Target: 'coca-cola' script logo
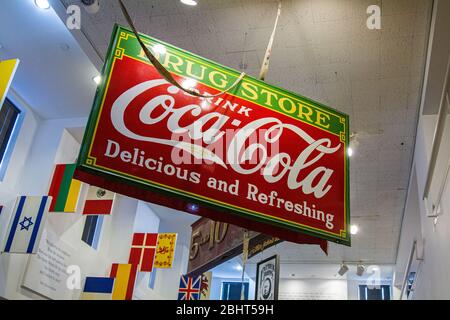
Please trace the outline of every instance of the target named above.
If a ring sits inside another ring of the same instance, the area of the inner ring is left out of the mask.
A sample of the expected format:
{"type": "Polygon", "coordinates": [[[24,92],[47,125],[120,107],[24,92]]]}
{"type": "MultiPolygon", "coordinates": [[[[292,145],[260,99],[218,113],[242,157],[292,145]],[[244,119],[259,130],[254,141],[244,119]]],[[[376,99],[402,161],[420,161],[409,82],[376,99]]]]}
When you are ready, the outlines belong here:
{"type": "MultiPolygon", "coordinates": [[[[180,90],[176,87],[168,84],[164,79],[156,79],[143,82],[130,88],[119,96],[112,105],[111,114],[111,120],[115,129],[123,135],[131,139],[163,145],[170,146],[190,154],[195,158],[206,160],[243,175],[251,175],[259,172],[267,182],[273,184],[286,177],[287,187],[292,190],[299,189],[305,194],[312,194],[318,199],[324,197],[333,186],[329,183],[334,171],[324,166],[315,165],[323,156],[335,153],[341,148],[341,143],[333,146],[331,140],[327,138],[315,139],[299,127],[293,124],[285,123],[274,117],[264,117],[249,122],[238,128],[226,144],[226,153],[214,152],[214,148],[208,148],[226,138],[226,132],[225,125],[234,120],[228,115],[214,111],[205,113],[200,104],[190,104],[182,106],[176,106],[176,96],[180,90]],[[166,126],[172,136],[187,135],[192,141],[181,141],[176,138],[166,139],[153,136],[154,130],[149,129],[146,135],[137,132],[125,122],[125,116],[127,109],[133,101],[142,94],[158,87],[166,87],[166,93],[152,98],[142,106],[138,115],[139,124],[150,126],[166,121],[166,126]],[[273,152],[286,131],[291,131],[308,145],[295,158],[285,152],[273,152]],[[255,157],[256,154],[259,160],[252,166],[244,165],[246,161],[255,157]],[[186,126],[180,124],[187,116],[195,120],[186,126]],[[252,139],[255,135],[263,137],[263,141],[256,141],[252,139]],[[299,178],[302,171],[310,171],[303,178],[299,178]]],[[[250,116],[247,109],[246,116],[250,116]]]]}

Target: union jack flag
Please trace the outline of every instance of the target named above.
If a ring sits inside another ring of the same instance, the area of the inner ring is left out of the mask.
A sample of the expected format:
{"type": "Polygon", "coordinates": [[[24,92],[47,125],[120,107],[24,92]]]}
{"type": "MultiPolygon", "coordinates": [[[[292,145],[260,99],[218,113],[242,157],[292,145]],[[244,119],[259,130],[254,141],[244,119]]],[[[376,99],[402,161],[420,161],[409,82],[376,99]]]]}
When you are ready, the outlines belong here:
{"type": "Polygon", "coordinates": [[[200,276],[194,278],[183,275],[180,279],[180,284],[179,289],[178,300],[200,300],[200,291],[201,289],[202,277],[200,276]]]}

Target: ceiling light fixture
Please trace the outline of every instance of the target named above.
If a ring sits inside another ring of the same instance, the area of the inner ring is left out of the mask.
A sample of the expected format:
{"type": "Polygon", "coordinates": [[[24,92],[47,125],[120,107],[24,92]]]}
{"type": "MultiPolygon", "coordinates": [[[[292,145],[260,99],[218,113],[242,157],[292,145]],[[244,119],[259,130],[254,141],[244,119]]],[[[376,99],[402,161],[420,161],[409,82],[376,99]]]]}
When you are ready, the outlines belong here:
{"type": "Polygon", "coordinates": [[[350,146],[347,150],[348,157],[352,157],[353,153],[353,150],[350,146]]]}
{"type": "Polygon", "coordinates": [[[98,75],[94,77],[93,78],[92,80],[98,85],[100,84],[102,79],[100,75],[98,75]]]}
{"type": "Polygon", "coordinates": [[[195,0],[180,0],[181,2],[182,3],[186,5],[192,6],[196,6],[197,5],[197,1],[195,0]]]}
{"type": "Polygon", "coordinates": [[[46,10],[50,8],[50,4],[49,4],[48,0],[35,0],[35,5],[39,8],[43,10],[46,10]]]}
{"type": "Polygon", "coordinates": [[[342,276],[349,270],[348,266],[346,264],[342,264],[338,272],[339,275],[342,276]]]}
{"type": "Polygon", "coordinates": [[[358,265],[357,266],[356,274],[359,276],[362,276],[365,270],[365,269],[364,265],[360,265],[362,264],[358,265]]]}
{"type": "Polygon", "coordinates": [[[153,50],[155,53],[164,54],[168,51],[167,50],[165,46],[161,44],[155,44],[157,45],[153,46],[153,50]]]}
{"type": "Polygon", "coordinates": [[[352,235],[356,235],[358,233],[359,229],[360,228],[356,225],[351,225],[350,228],[350,234],[352,235]]]}

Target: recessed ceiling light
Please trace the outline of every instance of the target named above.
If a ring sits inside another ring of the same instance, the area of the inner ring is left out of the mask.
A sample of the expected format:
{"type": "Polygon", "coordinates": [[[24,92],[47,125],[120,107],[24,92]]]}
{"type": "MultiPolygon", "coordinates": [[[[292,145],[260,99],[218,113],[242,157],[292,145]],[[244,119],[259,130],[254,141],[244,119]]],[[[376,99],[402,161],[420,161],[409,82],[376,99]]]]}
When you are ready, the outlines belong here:
{"type": "Polygon", "coordinates": [[[102,79],[100,75],[98,75],[94,77],[93,78],[92,80],[98,85],[100,84],[102,79]]]}
{"type": "Polygon", "coordinates": [[[164,54],[168,51],[167,50],[165,46],[161,44],[155,44],[157,45],[153,46],[153,49],[155,53],[164,54]]]}
{"type": "Polygon", "coordinates": [[[353,154],[353,150],[350,146],[347,151],[349,152],[347,152],[349,157],[351,157],[353,154]]]}
{"type": "Polygon", "coordinates": [[[350,228],[350,234],[352,235],[356,235],[358,233],[359,229],[360,228],[356,225],[351,225],[350,228]]]}
{"type": "Polygon", "coordinates": [[[194,80],[189,78],[189,79],[184,80],[182,84],[182,87],[185,89],[192,89],[196,87],[197,85],[197,81],[194,80]]]}
{"type": "Polygon", "coordinates": [[[35,0],[35,3],[38,8],[45,10],[50,8],[50,4],[49,4],[48,0],[35,0]]]}
{"type": "Polygon", "coordinates": [[[191,6],[195,6],[197,5],[197,1],[195,0],[180,0],[183,4],[191,6]]]}

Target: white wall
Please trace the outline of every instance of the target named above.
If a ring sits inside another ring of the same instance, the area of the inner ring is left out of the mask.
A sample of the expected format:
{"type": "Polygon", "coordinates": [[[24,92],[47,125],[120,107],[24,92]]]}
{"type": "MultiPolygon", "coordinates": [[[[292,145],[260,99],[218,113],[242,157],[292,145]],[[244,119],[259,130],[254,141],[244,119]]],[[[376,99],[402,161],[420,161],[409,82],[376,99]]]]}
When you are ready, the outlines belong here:
{"type": "Polygon", "coordinates": [[[282,300],[346,300],[348,295],[347,281],[345,280],[299,279],[281,279],[279,287],[279,299],[282,300]]]}
{"type": "MultiPolygon", "coordinates": [[[[71,214],[50,214],[45,227],[53,230],[60,239],[74,249],[74,259],[70,262],[77,265],[81,268],[83,282],[85,276],[109,276],[111,263],[127,263],[133,232],[179,232],[173,269],[158,269],[154,289],[148,288],[149,274],[138,274],[135,289],[135,299],[176,299],[180,275],[185,272],[187,267],[190,224],[178,226],[159,218],[147,204],[131,198],[120,195],[116,197],[112,214],[105,217],[97,251],[81,241],[85,218],[81,214],[83,200],[87,191],[87,185],[83,185],[77,213],[71,214]]],[[[83,127],[87,119],[72,119],[42,120],[35,117],[29,109],[21,129],[4,181],[0,182],[0,202],[6,206],[0,217],[0,242],[5,237],[10,217],[11,217],[16,197],[22,195],[43,195],[47,194],[55,163],[70,163],[76,161],[80,145],[65,129],[83,127]]],[[[44,298],[21,286],[29,255],[0,254],[0,297],[8,299],[42,299],[44,298]]],[[[80,291],[74,290],[72,297],[78,299],[80,291]]]]}
{"type": "MultiPolygon", "coordinates": [[[[422,115],[419,122],[417,134],[414,161],[414,165],[408,197],[401,234],[400,243],[397,260],[396,284],[400,288],[413,240],[423,240],[423,262],[414,258],[412,271],[417,271],[417,278],[412,299],[450,299],[450,277],[448,271],[450,267],[450,257],[449,253],[450,247],[450,184],[445,188],[441,205],[442,212],[435,225],[435,220],[426,216],[425,204],[422,199],[426,181],[433,140],[437,119],[436,115],[422,115]]],[[[444,141],[449,141],[450,137],[443,137],[444,141]]]]}
{"type": "Polygon", "coordinates": [[[12,155],[10,159],[4,179],[0,181],[0,204],[5,204],[15,198],[16,194],[16,190],[21,188],[21,184],[18,178],[27,164],[27,157],[30,151],[35,134],[38,127],[40,125],[41,119],[33,113],[29,106],[17,95],[11,90],[8,97],[23,110],[25,116],[15,144],[12,155]]]}

